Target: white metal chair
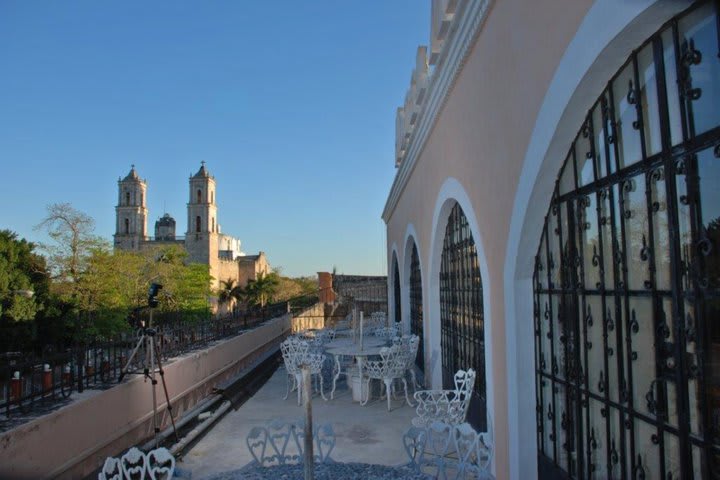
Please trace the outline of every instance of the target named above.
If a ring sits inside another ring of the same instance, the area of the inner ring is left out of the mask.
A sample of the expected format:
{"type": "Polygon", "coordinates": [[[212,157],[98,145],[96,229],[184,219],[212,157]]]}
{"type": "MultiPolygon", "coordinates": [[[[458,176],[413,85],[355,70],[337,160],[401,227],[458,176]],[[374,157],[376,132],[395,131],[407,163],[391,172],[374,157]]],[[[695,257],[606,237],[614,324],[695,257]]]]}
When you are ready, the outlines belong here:
{"type": "Polygon", "coordinates": [[[319,376],[319,384],[320,393],[323,399],[327,400],[324,394],[324,383],[322,375],[322,367],[325,360],[325,354],[311,352],[309,343],[296,337],[290,337],[281,343],[281,351],[283,358],[287,373],[287,390],[284,399],[288,398],[290,392],[297,389],[297,397],[298,405],[301,405],[301,391],[302,377],[301,366],[306,365],[310,368],[311,374],[316,380],[319,376]]]}
{"type": "Polygon", "coordinates": [[[453,425],[458,425],[465,422],[475,380],[476,374],[473,369],[459,370],[454,375],[455,390],[423,390],[415,392],[414,397],[418,404],[416,410],[417,415],[411,422],[417,427],[425,427],[435,421],[441,421],[453,425]]]}
{"type": "Polygon", "coordinates": [[[389,326],[380,326],[375,329],[374,334],[377,337],[385,339],[392,339],[397,338],[400,334],[401,328],[399,323],[394,322],[394,324],[389,326]]]}
{"type": "Polygon", "coordinates": [[[173,477],[175,470],[175,459],[171,453],[165,448],[158,448],[145,453],[133,446],[123,455],[119,458],[109,457],[106,459],[102,469],[98,475],[98,480],[143,480],[148,477],[151,480],[169,480],[173,477]]]}
{"type": "Polygon", "coordinates": [[[409,457],[412,466],[435,478],[446,479],[464,479],[493,478],[491,472],[491,464],[494,451],[492,435],[490,427],[487,432],[477,432],[467,423],[455,425],[444,422],[436,421],[425,427],[412,427],[403,437],[404,446],[409,457]]]}
{"type": "Polygon", "coordinates": [[[415,362],[419,345],[420,338],[416,335],[404,335],[401,337],[394,339],[394,343],[400,346],[403,351],[405,360],[405,371],[410,373],[413,388],[417,389],[418,385],[416,377],[415,366],[415,362]]]}
{"type": "Polygon", "coordinates": [[[408,396],[407,383],[404,376],[405,368],[405,363],[402,349],[395,344],[394,346],[381,349],[380,354],[380,360],[369,360],[364,363],[365,387],[366,396],[361,405],[365,405],[369,399],[370,393],[370,381],[375,379],[383,381],[387,395],[388,411],[391,411],[391,399],[394,380],[398,379],[403,382],[405,394],[405,399],[410,406],[413,406],[408,396]]]}

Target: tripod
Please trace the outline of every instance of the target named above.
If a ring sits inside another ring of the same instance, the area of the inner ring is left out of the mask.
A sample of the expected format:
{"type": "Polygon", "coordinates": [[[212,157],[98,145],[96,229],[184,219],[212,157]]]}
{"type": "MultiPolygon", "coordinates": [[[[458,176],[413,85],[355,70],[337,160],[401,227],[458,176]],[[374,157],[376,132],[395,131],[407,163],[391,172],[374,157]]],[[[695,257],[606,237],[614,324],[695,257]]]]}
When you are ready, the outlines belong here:
{"type": "Polygon", "coordinates": [[[160,431],[160,427],[158,423],[158,415],[156,387],[157,385],[155,362],[157,362],[157,373],[159,373],[163,388],[167,407],[176,441],[179,441],[168,392],[161,360],[155,339],[156,330],[152,328],[152,323],[153,309],[150,307],[150,314],[147,326],[144,321],[140,322],[141,330],[141,334],[138,341],[121,372],[118,380],[119,384],[128,372],[130,366],[140,347],[144,345],[145,349],[145,359],[143,371],[144,378],[151,380],[152,390],[153,414],[153,426],[154,432],[155,448],[158,448],[158,435],[160,431]]]}

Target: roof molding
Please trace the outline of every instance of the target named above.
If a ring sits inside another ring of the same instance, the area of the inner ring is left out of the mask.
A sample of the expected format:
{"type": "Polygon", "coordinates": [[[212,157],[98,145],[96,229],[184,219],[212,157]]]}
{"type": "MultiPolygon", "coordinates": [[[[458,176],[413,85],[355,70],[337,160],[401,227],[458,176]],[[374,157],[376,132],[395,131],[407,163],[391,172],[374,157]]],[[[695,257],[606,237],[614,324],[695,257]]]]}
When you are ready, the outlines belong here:
{"type": "MultiPolygon", "coordinates": [[[[468,54],[478,35],[482,24],[487,15],[493,0],[468,0],[463,2],[448,2],[457,4],[457,9],[454,14],[453,22],[442,43],[442,48],[437,58],[437,62],[431,74],[423,103],[418,109],[417,119],[413,124],[401,159],[396,159],[398,169],[381,216],[387,224],[394,211],[438,116],[443,107],[459,73],[462,69],[468,54]]],[[[404,131],[400,131],[397,136],[409,135],[404,131]]],[[[398,111],[398,115],[403,114],[402,107],[398,111]]],[[[405,122],[397,122],[400,127],[405,122]]]]}

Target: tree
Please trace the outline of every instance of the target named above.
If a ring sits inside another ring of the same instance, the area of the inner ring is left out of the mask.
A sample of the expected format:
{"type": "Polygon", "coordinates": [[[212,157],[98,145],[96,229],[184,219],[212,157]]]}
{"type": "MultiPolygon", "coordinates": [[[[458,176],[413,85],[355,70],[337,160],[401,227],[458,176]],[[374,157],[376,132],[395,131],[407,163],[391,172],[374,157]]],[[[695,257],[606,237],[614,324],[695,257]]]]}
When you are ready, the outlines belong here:
{"type": "Polygon", "coordinates": [[[236,280],[229,278],[227,281],[220,280],[220,287],[217,293],[218,295],[218,301],[221,306],[229,304],[235,301],[239,301],[243,298],[244,292],[242,287],[236,284],[236,280]]]}
{"type": "Polygon", "coordinates": [[[47,297],[49,283],[44,259],[34,252],[35,245],[23,239],[18,239],[16,234],[8,230],[0,230],[0,320],[4,324],[33,320],[38,312],[45,307],[42,303],[47,297]]]}
{"type": "Polygon", "coordinates": [[[93,250],[109,247],[106,242],[94,234],[94,220],[86,214],[75,209],[68,202],[59,204],[52,204],[47,207],[47,215],[34,229],[39,230],[45,230],[55,244],[49,245],[41,245],[43,249],[47,251],[50,270],[54,281],[54,285],[61,296],[71,301],[75,300],[79,294],[80,282],[80,277],[87,267],[88,261],[93,250]]]}
{"type": "Polygon", "coordinates": [[[271,302],[277,290],[279,283],[278,275],[273,271],[269,274],[260,273],[257,279],[249,281],[245,289],[245,297],[250,305],[259,305],[263,307],[269,302],[271,302]]]}

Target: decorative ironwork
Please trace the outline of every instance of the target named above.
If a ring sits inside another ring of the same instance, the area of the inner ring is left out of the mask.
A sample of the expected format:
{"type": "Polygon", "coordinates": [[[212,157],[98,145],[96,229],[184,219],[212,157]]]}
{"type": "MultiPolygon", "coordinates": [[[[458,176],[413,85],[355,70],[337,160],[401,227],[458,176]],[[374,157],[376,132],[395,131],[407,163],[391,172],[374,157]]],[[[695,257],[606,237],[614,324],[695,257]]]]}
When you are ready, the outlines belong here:
{"type": "Polygon", "coordinates": [[[473,368],[477,373],[467,421],[482,432],[486,427],[486,396],[484,350],[484,326],[482,282],[475,244],[467,219],[458,203],[451,210],[446,229],[443,246],[440,275],[441,344],[443,384],[447,388],[452,388],[455,371],[473,368]]]}
{"type": "Polygon", "coordinates": [[[636,49],[589,111],[576,136],[561,172],[568,172],[576,187],[558,183],[549,208],[535,261],[534,290],[536,385],[536,404],[546,406],[537,412],[539,457],[545,471],[565,471],[569,478],[720,478],[720,376],[716,370],[720,348],[720,210],[718,206],[720,119],[716,104],[720,94],[720,77],[717,73],[720,41],[717,2],[705,1],[694,4],[636,49]]]}
{"type": "Polygon", "coordinates": [[[399,323],[402,321],[401,308],[401,290],[399,270],[397,259],[398,258],[394,257],[394,286],[393,290],[394,294],[395,316],[395,323],[399,323]]]}
{"type": "MultiPolygon", "coordinates": [[[[411,256],[410,275],[410,289],[409,293],[410,299],[410,325],[411,333],[417,335],[420,339],[424,338],[423,333],[423,312],[422,281],[419,258],[416,245],[413,242],[413,247],[411,256]]],[[[415,363],[422,372],[424,369],[424,350],[423,341],[421,340],[419,344],[415,363]]]]}

